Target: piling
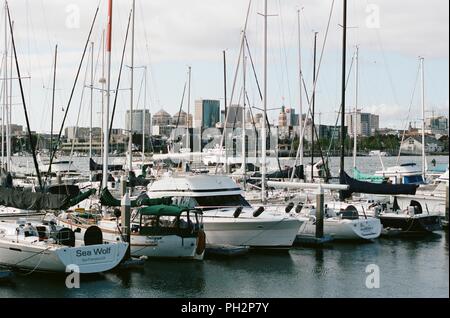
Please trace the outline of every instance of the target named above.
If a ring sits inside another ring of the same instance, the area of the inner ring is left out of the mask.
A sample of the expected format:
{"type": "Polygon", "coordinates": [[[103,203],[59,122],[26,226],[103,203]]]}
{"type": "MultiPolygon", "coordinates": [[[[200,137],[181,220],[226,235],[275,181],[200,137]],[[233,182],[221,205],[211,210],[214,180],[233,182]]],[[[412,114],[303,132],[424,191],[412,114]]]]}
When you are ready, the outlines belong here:
{"type": "Polygon", "coordinates": [[[322,188],[320,186],[317,194],[316,197],[316,238],[320,239],[324,237],[324,192],[322,188]]]}
{"type": "MultiPolygon", "coordinates": [[[[121,201],[121,229],[124,240],[124,241],[128,243],[128,248],[125,257],[125,259],[130,259],[131,255],[130,247],[131,245],[130,227],[131,211],[131,203],[129,195],[127,191],[125,189],[125,193],[121,201]]],[[[122,186],[122,181],[121,184],[122,186]]]]}
{"type": "Polygon", "coordinates": [[[447,183],[446,187],[445,196],[445,220],[444,224],[447,228],[448,227],[449,217],[449,211],[450,207],[449,200],[449,186],[447,183]]]}
{"type": "Polygon", "coordinates": [[[62,178],[61,173],[58,172],[56,175],[56,182],[58,185],[62,184],[62,178]]]}

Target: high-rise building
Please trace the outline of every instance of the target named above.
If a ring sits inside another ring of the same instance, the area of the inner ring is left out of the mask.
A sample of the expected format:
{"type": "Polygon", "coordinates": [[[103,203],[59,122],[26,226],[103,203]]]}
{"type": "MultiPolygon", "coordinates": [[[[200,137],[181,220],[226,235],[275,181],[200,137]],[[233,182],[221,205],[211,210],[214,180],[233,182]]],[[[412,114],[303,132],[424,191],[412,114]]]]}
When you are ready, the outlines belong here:
{"type": "Polygon", "coordinates": [[[220,122],[220,100],[202,100],[204,99],[195,101],[195,114],[194,127],[199,128],[214,128],[218,122],[220,122]]]}
{"type": "Polygon", "coordinates": [[[373,136],[379,129],[379,115],[375,115],[370,113],[363,113],[359,110],[358,109],[356,113],[352,112],[346,114],[346,125],[348,128],[348,132],[349,136],[353,138],[355,130],[355,124],[356,126],[356,133],[358,137],[366,137],[373,136]]]}
{"type": "Polygon", "coordinates": [[[299,115],[297,114],[296,113],[294,108],[286,108],[285,111],[287,118],[287,126],[294,127],[299,125],[299,115]]]}
{"type": "Polygon", "coordinates": [[[443,116],[432,116],[434,117],[427,118],[426,121],[426,131],[432,134],[447,134],[449,126],[448,125],[448,118],[443,116]]]}
{"type": "MultiPolygon", "coordinates": [[[[149,135],[151,131],[151,115],[149,111],[150,110],[146,110],[140,109],[135,109],[137,110],[133,110],[131,118],[132,118],[132,131],[133,133],[142,134],[143,130],[144,121],[145,119],[145,135],[149,135]]],[[[127,131],[130,131],[130,112],[128,109],[126,112],[126,120],[125,127],[127,131]]]]}
{"type": "Polygon", "coordinates": [[[227,128],[233,128],[240,127],[242,126],[243,118],[243,107],[239,105],[232,105],[226,109],[228,113],[227,116],[227,128]]]}

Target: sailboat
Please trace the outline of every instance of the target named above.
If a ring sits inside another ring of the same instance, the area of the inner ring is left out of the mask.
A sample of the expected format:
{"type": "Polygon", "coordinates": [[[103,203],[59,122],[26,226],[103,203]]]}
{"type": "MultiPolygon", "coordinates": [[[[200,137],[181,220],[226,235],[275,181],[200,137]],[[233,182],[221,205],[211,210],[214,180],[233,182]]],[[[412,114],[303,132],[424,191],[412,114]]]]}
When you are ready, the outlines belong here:
{"type": "Polygon", "coordinates": [[[104,244],[101,231],[96,227],[92,227],[85,233],[83,241],[76,240],[74,232],[67,228],[57,227],[54,223],[44,222],[30,222],[24,219],[20,219],[15,222],[0,222],[0,264],[5,266],[23,270],[66,273],[68,269],[75,270],[81,274],[96,273],[107,271],[116,267],[122,260],[128,247],[128,243],[120,242],[115,242],[104,244]]]}

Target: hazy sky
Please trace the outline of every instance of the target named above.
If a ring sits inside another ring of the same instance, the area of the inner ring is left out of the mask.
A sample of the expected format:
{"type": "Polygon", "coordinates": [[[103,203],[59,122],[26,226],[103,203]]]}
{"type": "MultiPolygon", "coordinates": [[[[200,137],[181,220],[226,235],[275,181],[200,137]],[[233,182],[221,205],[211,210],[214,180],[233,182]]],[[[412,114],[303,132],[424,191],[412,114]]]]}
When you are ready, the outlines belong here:
{"type": "MultiPolygon", "coordinates": [[[[418,121],[420,117],[420,82],[416,82],[419,56],[425,56],[426,105],[428,111],[448,115],[449,2],[445,0],[348,0],[348,62],[350,66],[356,44],[360,46],[360,78],[359,105],[364,110],[380,114],[380,126],[403,128],[408,121],[418,121]],[[415,98],[411,97],[416,84],[415,98]]],[[[228,67],[228,91],[230,95],[239,48],[240,39],[249,0],[136,0],[136,44],[135,65],[148,67],[147,104],[153,114],[162,108],[172,114],[178,111],[188,66],[192,66],[192,110],[195,98],[223,99],[223,78],[222,51],[227,49],[228,67]]],[[[22,76],[32,78],[22,80],[33,130],[50,132],[51,87],[54,45],[60,46],[58,59],[55,127],[59,127],[67,104],[77,69],[97,4],[101,6],[91,39],[95,44],[95,86],[100,87],[98,81],[101,76],[101,59],[99,54],[102,32],[106,24],[107,1],[81,0],[14,0],[9,2],[15,33],[17,51],[22,76]]],[[[298,72],[297,10],[301,9],[301,27],[302,67],[308,87],[311,93],[313,33],[317,30],[319,55],[324,46],[317,87],[317,121],[333,125],[340,102],[341,68],[342,0],[268,0],[270,14],[276,15],[269,18],[269,109],[284,105],[298,108],[299,93],[298,72]],[[325,45],[324,41],[328,19],[333,4],[332,16],[325,45]]],[[[116,84],[125,33],[132,0],[114,0],[112,72],[113,88],[116,84]]],[[[247,34],[259,81],[262,83],[263,19],[259,14],[263,9],[264,0],[253,0],[250,12],[247,34]]],[[[89,90],[85,90],[84,99],[81,99],[86,70],[86,58],[70,109],[67,125],[75,125],[80,111],[79,126],[89,125],[89,90]]],[[[129,68],[124,68],[114,127],[124,127],[124,112],[129,106],[129,68]]],[[[25,124],[17,80],[13,85],[13,122],[25,124]]],[[[142,108],[144,103],[143,69],[135,69],[135,107],[142,108]]],[[[248,68],[248,90],[252,106],[261,107],[252,71],[248,68]]],[[[94,92],[94,124],[100,125],[101,96],[99,91],[94,92]]],[[[347,92],[347,108],[353,108],[355,87],[352,73],[347,92]]],[[[4,51],[4,10],[1,11],[0,44],[4,51]]],[[[235,99],[236,104],[242,85],[242,74],[238,74],[235,99]]],[[[273,119],[277,117],[278,109],[268,115],[273,119]]],[[[125,63],[130,64],[130,45],[125,63]]],[[[187,101],[183,108],[187,110],[187,101]]]]}

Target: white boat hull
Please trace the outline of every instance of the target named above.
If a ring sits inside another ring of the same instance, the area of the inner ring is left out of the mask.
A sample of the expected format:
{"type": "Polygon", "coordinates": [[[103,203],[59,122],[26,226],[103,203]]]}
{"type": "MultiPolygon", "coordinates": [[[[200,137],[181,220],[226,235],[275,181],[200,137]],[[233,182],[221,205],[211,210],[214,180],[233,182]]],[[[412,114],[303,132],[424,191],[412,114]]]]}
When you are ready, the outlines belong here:
{"type": "MultiPolygon", "coordinates": [[[[138,257],[145,256],[151,258],[178,258],[202,260],[203,259],[204,251],[197,255],[197,238],[191,237],[184,238],[176,235],[168,235],[148,236],[132,234],[131,237],[131,255],[138,257]]],[[[121,238],[120,234],[115,228],[115,222],[105,221],[100,221],[98,225],[102,231],[104,241],[109,242],[116,242],[122,239],[121,238]]],[[[73,230],[80,229],[81,231],[75,235],[78,237],[83,237],[87,227],[82,226],[77,224],[73,224],[65,220],[58,219],[58,224],[72,229],[73,230]]]]}
{"type": "Polygon", "coordinates": [[[4,240],[0,240],[0,264],[14,268],[37,271],[56,272],[65,272],[68,267],[72,265],[76,266],[80,273],[84,274],[104,272],[112,269],[118,265],[124,257],[128,244],[124,243],[119,243],[103,245],[96,245],[76,247],[67,247],[40,245],[32,246],[28,243],[24,244],[4,240]]]}
{"type": "MultiPolygon", "coordinates": [[[[324,219],[324,234],[332,237],[337,240],[371,240],[379,237],[381,233],[382,227],[380,220],[375,218],[371,218],[354,220],[349,220],[336,218],[324,219]]],[[[316,226],[314,221],[308,219],[304,223],[299,232],[300,235],[315,235],[316,230],[316,226]]]]}
{"type": "Polygon", "coordinates": [[[205,214],[203,220],[207,243],[210,244],[239,246],[249,246],[253,248],[287,248],[291,247],[295,239],[297,233],[303,221],[293,218],[269,218],[271,219],[220,217],[210,217],[205,214]]]}

